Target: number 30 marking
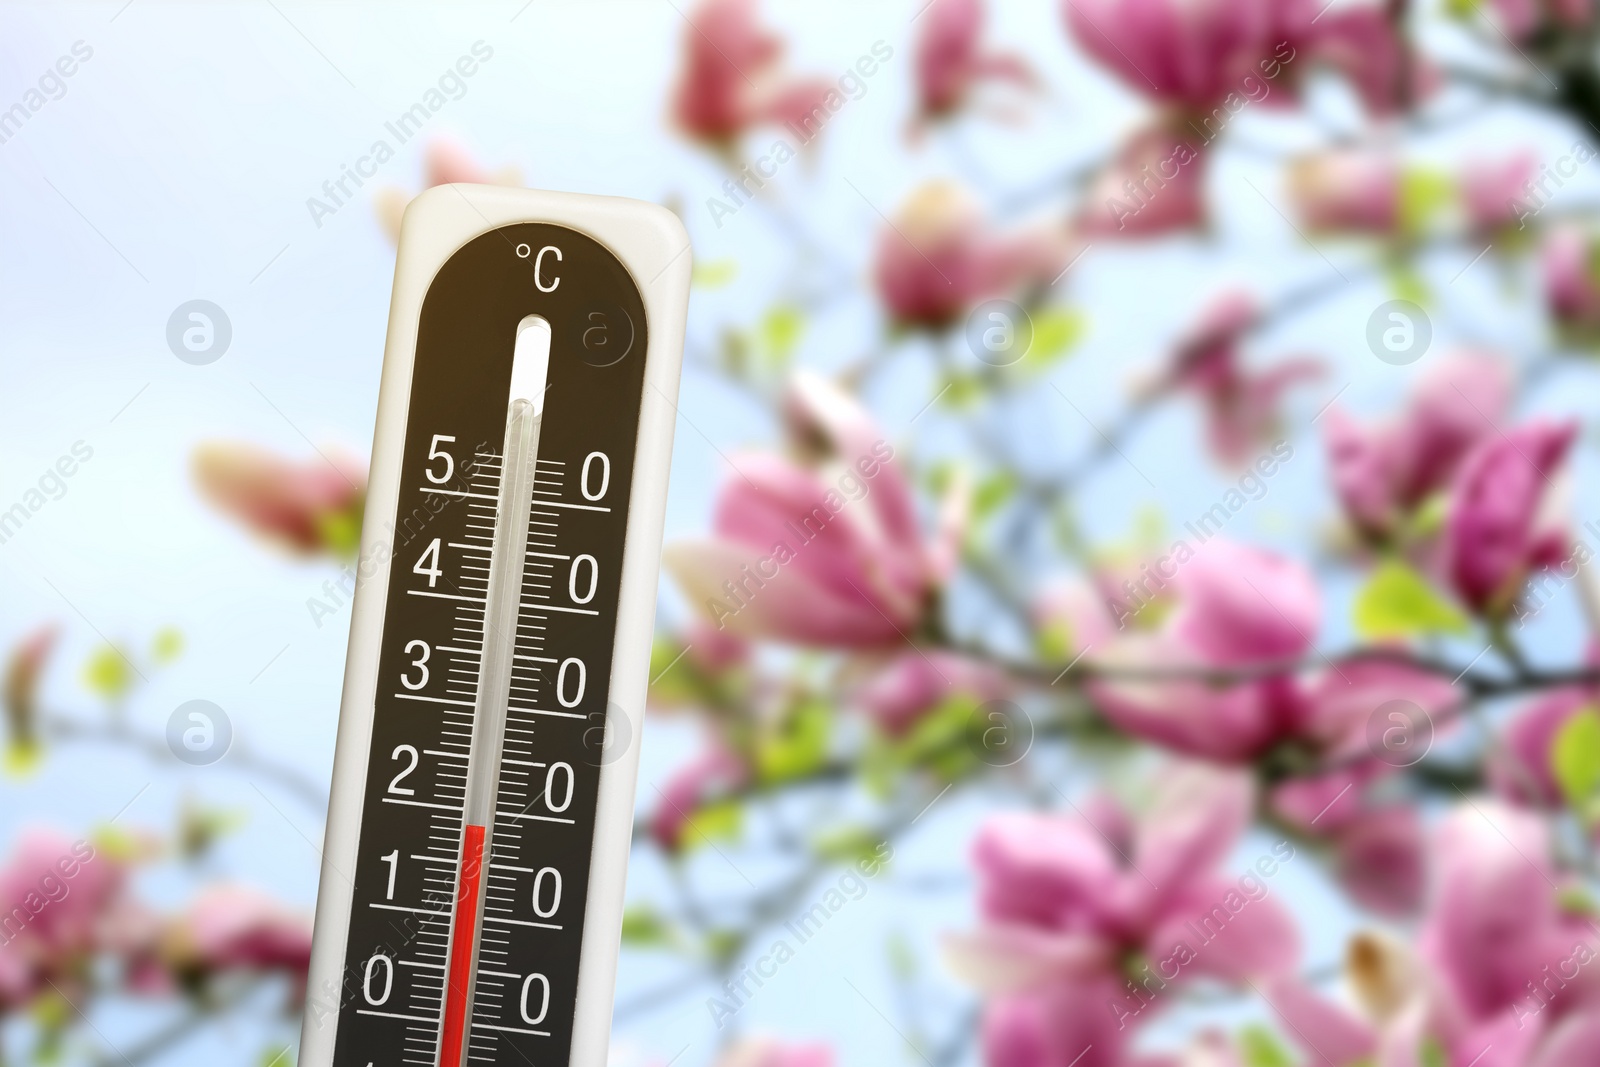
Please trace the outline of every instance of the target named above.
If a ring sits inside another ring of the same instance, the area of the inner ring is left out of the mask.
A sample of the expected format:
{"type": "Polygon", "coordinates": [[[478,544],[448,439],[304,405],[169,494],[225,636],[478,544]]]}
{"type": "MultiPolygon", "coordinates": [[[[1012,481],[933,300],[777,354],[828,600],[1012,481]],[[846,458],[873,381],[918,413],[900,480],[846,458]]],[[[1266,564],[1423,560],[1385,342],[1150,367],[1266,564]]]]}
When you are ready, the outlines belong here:
{"type": "Polygon", "coordinates": [[[402,685],[409,690],[419,690],[425,687],[429,679],[429,670],[426,664],[431,654],[431,648],[427,643],[421,640],[412,640],[405,647],[405,652],[410,655],[415,649],[420,649],[420,655],[415,659],[411,661],[411,666],[420,669],[420,678],[413,682],[406,673],[402,673],[400,680],[402,685]]]}

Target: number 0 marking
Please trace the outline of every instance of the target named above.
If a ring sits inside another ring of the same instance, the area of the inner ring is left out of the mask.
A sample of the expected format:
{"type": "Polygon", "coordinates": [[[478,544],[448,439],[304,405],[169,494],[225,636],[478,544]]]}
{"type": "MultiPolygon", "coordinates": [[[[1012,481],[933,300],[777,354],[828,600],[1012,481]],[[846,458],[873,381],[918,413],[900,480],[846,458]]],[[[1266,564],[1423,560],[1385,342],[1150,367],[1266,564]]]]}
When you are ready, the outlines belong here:
{"type": "Polygon", "coordinates": [[[522,985],[520,1000],[520,1012],[523,1020],[530,1025],[536,1025],[542,1022],[548,1010],[550,998],[550,981],[543,975],[536,972],[527,976],[522,985]],[[528,1001],[531,986],[536,979],[540,984],[542,988],[541,1004],[536,1017],[529,1014],[528,1001]]]}
{"type": "MultiPolygon", "coordinates": [[[[393,964],[389,956],[379,953],[370,958],[366,966],[363,981],[363,993],[368,1005],[380,1006],[386,1003],[392,991],[394,972],[393,964]],[[375,998],[372,991],[372,984],[380,960],[384,970],[384,981],[382,995],[375,998]]],[[[548,991],[545,1002],[548,1003],[548,991]]]]}
{"type": "Polygon", "coordinates": [[[598,580],[598,565],[594,556],[587,554],[580,554],[573,559],[569,572],[569,594],[574,604],[586,604],[595,596],[598,580]],[[587,563],[588,573],[587,591],[581,597],[578,592],[580,567],[587,563]]]}
{"type": "Polygon", "coordinates": [[[608,489],[610,473],[609,458],[604,452],[590,452],[585,458],[581,473],[580,486],[582,494],[586,500],[593,502],[598,501],[604,497],[608,489]],[[591,493],[590,486],[591,466],[597,459],[600,463],[599,488],[591,493]]]}

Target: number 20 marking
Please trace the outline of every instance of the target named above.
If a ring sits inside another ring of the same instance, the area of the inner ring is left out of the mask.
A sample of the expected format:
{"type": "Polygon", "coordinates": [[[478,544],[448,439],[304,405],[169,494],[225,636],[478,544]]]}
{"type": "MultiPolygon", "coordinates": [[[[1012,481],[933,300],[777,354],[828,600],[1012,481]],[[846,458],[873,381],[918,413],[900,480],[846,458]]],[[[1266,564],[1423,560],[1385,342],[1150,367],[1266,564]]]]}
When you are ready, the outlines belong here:
{"type": "Polygon", "coordinates": [[[558,701],[563,707],[573,708],[582,702],[586,686],[586,669],[582,660],[577,658],[566,658],[560,665],[557,676],[556,693],[558,701]],[[569,699],[568,692],[569,669],[576,680],[576,691],[569,699]]]}
{"type": "Polygon", "coordinates": [[[392,779],[388,787],[388,792],[397,795],[410,796],[415,795],[415,789],[401,786],[400,782],[416,770],[419,763],[419,754],[416,748],[410,745],[399,745],[393,751],[391,759],[398,760],[404,755],[409,756],[410,763],[392,779]]]}
{"type": "Polygon", "coordinates": [[[594,556],[587,554],[581,554],[573,558],[569,572],[569,596],[574,604],[587,604],[595,595],[598,583],[598,563],[594,556]],[[580,597],[579,590],[579,572],[586,564],[588,573],[587,590],[580,597]]]}

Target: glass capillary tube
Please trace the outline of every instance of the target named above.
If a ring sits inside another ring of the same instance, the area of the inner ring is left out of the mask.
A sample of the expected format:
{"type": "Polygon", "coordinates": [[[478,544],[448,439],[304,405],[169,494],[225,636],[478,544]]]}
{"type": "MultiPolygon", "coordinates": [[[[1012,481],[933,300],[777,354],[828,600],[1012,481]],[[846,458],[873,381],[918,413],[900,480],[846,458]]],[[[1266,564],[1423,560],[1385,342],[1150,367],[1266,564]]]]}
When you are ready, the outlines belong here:
{"type": "Polygon", "coordinates": [[[484,867],[488,861],[514,657],[548,356],[549,328],[542,319],[519,327],[516,360],[502,458],[496,516],[485,604],[483,639],[464,801],[460,864],[445,983],[438,1060],[440,1067],[458,1067],[464,1061],[475,991],[478,950],[486,884],[484,867]]]}

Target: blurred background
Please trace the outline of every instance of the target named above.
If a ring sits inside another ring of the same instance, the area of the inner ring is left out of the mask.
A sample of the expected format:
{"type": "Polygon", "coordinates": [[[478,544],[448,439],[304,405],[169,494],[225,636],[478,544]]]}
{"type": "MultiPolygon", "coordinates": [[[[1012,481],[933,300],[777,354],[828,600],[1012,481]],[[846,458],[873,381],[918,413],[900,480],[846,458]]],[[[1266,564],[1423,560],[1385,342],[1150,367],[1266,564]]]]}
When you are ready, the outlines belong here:
{"type": "Polygon", "coordinates": [[[1595,346],[1600,340],[1600,14],[1589,0],[920,0],[863,4],[661,0],[445,4],[113,1],[0,7],[0,639],[6,719],[0,793],[0,1063],[294,1064],[398,216],[430,184],[484,182],[644,198],[676,210],[695,242],[690,312],[612,1054],[620,1065],[988,1064],[997,1067],[1493,1067],[1600,1063],[1595,835],[1600,817],[1600,589],[1594,584],[1595,346]],[[791,527],[821,507],[830,520],[804,544],[791,527]]]}

